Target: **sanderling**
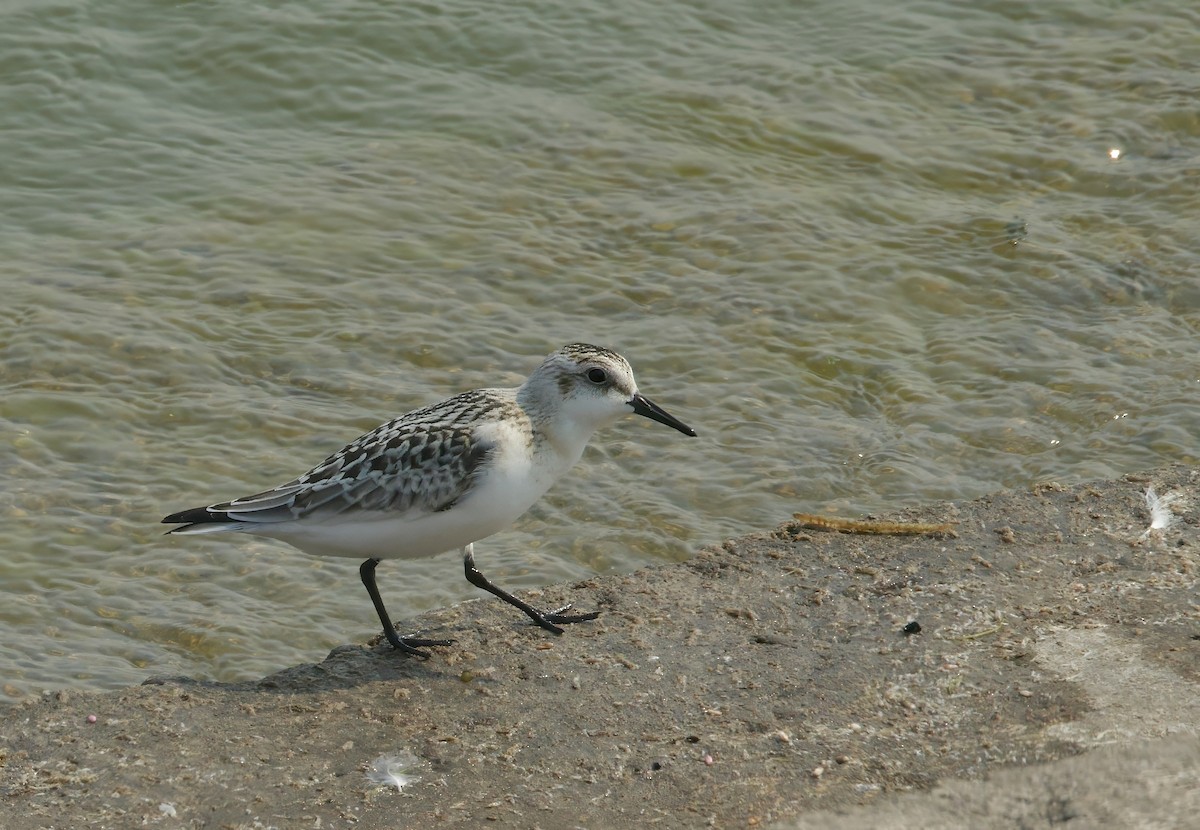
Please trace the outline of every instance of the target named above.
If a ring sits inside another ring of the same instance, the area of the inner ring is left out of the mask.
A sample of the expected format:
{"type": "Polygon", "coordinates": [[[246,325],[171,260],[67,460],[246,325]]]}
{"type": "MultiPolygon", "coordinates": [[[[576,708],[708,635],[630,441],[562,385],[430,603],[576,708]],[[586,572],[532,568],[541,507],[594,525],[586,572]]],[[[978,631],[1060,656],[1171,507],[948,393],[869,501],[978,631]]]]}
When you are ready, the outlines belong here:
{"type": "Polygon", "coordinates": [[[694,437],[696,431],[639,394],[629,362],[616,352],[590,345],[573,343],[549,355],[519,388],[472,390],[396,418],[353,441],[298,478],[255,495],[173,513],[161,521],[183,524],[167,533],[192,534],[237,530],[282,540],[309,554],[365,558],[359,572],[392,647],[425,658],[422,647],[449,645],[452,641],[398,637],[375,582],[375,568],[382,559],[425,557],[461,547],[467,580],[523,611],[542,628],[561,635],[560,625],[596,619],[598,613],[567,614],[571,606],[542,612],[490,582],[475,566],[472,544],[505,528],[534,504],[579,459],[592,433],[632,411],[694,437]]]}

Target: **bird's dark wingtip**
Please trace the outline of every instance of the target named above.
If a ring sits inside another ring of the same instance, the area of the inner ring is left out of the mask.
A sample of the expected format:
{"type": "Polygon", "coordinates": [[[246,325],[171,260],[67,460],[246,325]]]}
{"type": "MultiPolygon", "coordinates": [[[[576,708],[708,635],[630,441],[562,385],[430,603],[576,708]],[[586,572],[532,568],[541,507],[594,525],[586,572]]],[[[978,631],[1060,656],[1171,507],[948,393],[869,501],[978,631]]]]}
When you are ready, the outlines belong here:
{"type": "MultiPolygon", "coordinates": [[[[207,507],[200,507],[188,509],[171,514],[162,519],[160,523],[175,524],[199,524],[228,521],[228,514],[220,511],[212,511],[207,507]]],[[[185,528],[174,528],[171,532],[185,528]]]]}

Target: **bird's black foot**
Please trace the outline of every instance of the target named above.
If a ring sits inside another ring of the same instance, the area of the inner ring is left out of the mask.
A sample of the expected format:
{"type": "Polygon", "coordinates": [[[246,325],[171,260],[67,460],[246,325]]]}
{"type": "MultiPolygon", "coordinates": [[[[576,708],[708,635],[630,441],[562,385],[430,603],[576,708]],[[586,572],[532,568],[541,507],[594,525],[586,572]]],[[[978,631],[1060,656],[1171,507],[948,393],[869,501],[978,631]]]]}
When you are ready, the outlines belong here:
{"type": "Polygon", "coordinates": [[[577,614],[566,614],[573,606],[569,604],[553,611],[543,612],[533,609],[534,613],[529,615],[540,627],[557,634],[564,633],[559,626],[563,625],[590,621],[598,618],[600,612],[593,612],[577,614]]]}
{"type": "Polygon", "coordinates": [[[569,604],[553,611],[543,612],[500,588],[489,581],[475,566],[472,546],[468,545],[464,550],[464,570],[467,580],[473,585],[489,592],[523,612],[542,628],[556,634],[563,634],[562,625],[590,621],[599,617],[599,612],[579,614],[565,614],[573,606],[569,604]]]}
{"type": "Polygon", "coordinates": [[[379,562],[379,559],[368,559],[360,567],[360,575],[375,607],[383,627],[383,635],[395,649],[423,660],[430,656],[422,648],[446,646],[453,644],[453,640],[441,639],[402,638],[397,633],[384,606],[376,585],[374,571],[379,562]]]}
{"type": "Polygon", "coordinates": [[[428,659],[430,655],[421,649],[426,648],[448,646],[453,644],[455,640],[444,639],[401,638],[393,628],[385,629],[384,634],[389,643],[398,650],[423,660],[428,659]]]}

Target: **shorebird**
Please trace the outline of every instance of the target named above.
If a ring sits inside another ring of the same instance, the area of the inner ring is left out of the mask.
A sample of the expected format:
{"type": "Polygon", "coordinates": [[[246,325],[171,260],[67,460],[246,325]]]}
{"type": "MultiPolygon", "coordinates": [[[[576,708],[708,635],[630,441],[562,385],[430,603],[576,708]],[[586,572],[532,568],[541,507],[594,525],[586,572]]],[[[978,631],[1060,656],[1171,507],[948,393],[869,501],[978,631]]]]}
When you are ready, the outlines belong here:
{"type": "Polygon", "coordinates": [[[473,543],[504,529],[524,513],[577,462],[593,432],[633,412],[695,437],[694,430],[640,394],[628,361],[614,351],[587,344],[571,344],[549,354],[520,387],[471,390],[393,419],[356,439],[299,477],[257,494],[173,513],[161,521],[183,525],[167,533],[186,535],[235,530],[282,540],[311,555],[365,558],[359,573],[381,622],[385,637],[395,649],[424,658],[423,648],[449,645],[454,641],[399,637],[378,591],[374,571],[381,560],[425,557],[461,547],[467,581],[523,611],[540,627],[559,635],[563,625],[596,619],[598,612],[570,614],[571,605],[542,612],[490,582],[475,566],[473,543]]]}

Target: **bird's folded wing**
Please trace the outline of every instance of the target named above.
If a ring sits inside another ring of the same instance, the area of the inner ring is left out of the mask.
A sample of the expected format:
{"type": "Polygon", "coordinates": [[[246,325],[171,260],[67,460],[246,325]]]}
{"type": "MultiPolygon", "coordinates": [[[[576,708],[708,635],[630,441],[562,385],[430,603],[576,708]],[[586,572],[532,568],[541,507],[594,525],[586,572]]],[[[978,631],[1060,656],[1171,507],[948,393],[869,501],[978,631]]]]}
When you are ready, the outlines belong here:
{"type": "Polygon", "coordinates": [[[278,522],[312,518],[330,518],[349,513],[384,511],[392,515],[424,514],[448,509],[468,493],[492,450],[491,442],[483,442],[463,428],[422,429],[392,422],[346,446],[304,475],[271,490],[210,507],[210,511],[227,514],[229,520],[244,522],[278,522]]]}

